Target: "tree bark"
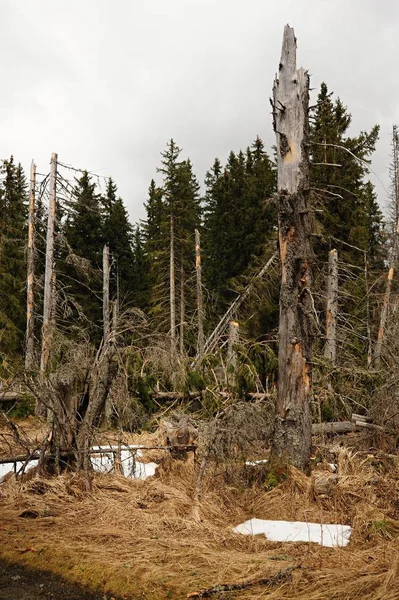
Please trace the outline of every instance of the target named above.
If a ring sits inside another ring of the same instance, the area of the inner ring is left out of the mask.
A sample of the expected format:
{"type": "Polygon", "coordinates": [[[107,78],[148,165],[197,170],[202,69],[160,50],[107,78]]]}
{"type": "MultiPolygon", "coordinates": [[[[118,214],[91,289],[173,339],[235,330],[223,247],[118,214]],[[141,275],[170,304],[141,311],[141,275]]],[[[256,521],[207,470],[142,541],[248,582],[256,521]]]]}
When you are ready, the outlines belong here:
{"type": "Polygon", "coordinates": [[[30,177],[29,212],[28,229],[28,244],[27,267],[27,315],[26,338],[25,369],[30,372],[34,365],[34,285],[35,263],[35,225],[34,221],[35,217],[35,204],[36,182],[36,166],[32,160],[31,166],[30,177]]]}
{"type": "Polygon", "coordinates": [[[311,453],[311,368],[313,332],[313,305],[311,293],[311,266],[312,254],[310,242],[311,229],[308,209],[309,189],[308,127],[309,81],[308,73],[302,69],[296,70],[296,40],[293,29],[285,26],[281,59],[273,90],[274,120],[277,146],[279,247],[282,273],[281,278],[279,334],[279,372],[275,427],[270,459],[272,468],[276,470],[283,469],[289,464],[304,470],[309,464],[311,453]]]}
{"type": "Polygon", "coordinates": [[[43,375],[46,371],[49,357],[52,338],[52,312],[54,293],[53,289],[54,283],[54,232],[56,209],[56,187],[57,165],[57,154],[53,153],[51,158],[50,189],[46,245],[45,279],[44,288],[43,328],[42,329],[42,348],[40,369],[43,375]]]}
{"type": "Polygon", "coordinates": [[[197,348],[197,354],[200,361],[204,353],[204,321],[203,300],[202,279],[201,258],[200,235],[199,231],[196,228],[195,233],[195,254],[196,260],[195,264],[196,270],[196,281],[197,303],[197,323],[198,327],[197,348]]]}
{"type": "Polygon", "coordinates": [[[229,324],[228,348],[227,349],[227,381],[230,386],[234,386],[236,381],[236,374],[235,374],[237,363],[237,355],[235,346],[239,340],[239,323],[233,319],[229,324]]]}
{"type": "Polygon", "coordinates": [[[182,249],[180,258],[181,262],[180,267],[180,312],[179,335],[179,343],[180,355],[182,356],[184,352],[184,335],[185,313],[185,275],[183,261],[183,251],[182,249]]]}
{"type": "Polygon", "coordinates": [[[170,219],[170,328],[171,350],[172,355],[174,355],[176,350],[176,305],[175,282],[175,268],[174,245],[174,221],[173,214],[171,214],[170,219]]]}
{"type": "Polygon", "coordinates": [[[324,357],[334,365],[336,364],[336,343],[337,325],[338,303],[338,257],[337,250],[333,249],[329,253],[328,269],[327,288],[327,300],[326,323],[326,340],[324,357]]]}
{"type": "Polygon", "coordinates": [[[109,255],[109,247],[106,245],[104,245],[103,250],[103,332],[104,344],[108,339],[110,332],[110,317],[109,290],[110,278],[109,255]]]}

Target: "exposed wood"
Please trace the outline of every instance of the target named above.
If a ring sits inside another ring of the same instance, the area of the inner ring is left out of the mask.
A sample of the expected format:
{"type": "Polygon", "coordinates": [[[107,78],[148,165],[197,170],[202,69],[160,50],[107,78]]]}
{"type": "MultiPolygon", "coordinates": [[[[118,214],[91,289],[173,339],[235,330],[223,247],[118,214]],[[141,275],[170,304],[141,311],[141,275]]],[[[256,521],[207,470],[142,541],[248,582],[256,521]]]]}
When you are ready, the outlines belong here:
{"type": "Polygon", "coordinates": [[[392,265],[389,269],[388,274],[382,309],[381,310],[380,321],[374,355],[374,367],[379,368],[381,360],[382,347],[384,335],[388,313],[390,298],[391,294],[392,282],[394,274],[394,268],[392,265]]]}
{"type": "MultiPolygon", "coordinates": [[[[243,293],[238,296],[232,303],[216,327],[205,342],[204,347],[204,354],[211,352],[216,346],[221,335],[227,326],[233,315],[236,314],[239,309],[250,295],[257,280],[261,279],[270,268],[271,268],[278,258],[278,254],[274,253],[271,257],[249,284],[243,293]]],[[[192,369],[196,367],[200,361],[198,353],[191,365],[192,369]]]]}
{"type": "Polygon", "coordinates": [[[47,228],[46,245],[45,277],[44,290],[43,324],[42,331],[42,346],[40,370],[44,374],[46,371],[50,354],[52,334],[52,307],[54,294],[52,289],[54,285],[54,233],[56,210],[56,187],[57,165],[57,154],[53,153],[51,159],[50,184],[47,228]]]}
{"type": "Polygon", "coordinates": [[[175,282],[175,268],[174,245],[174,222],[173,213],[170,216],[170,329],[171,351],[172,355],[174,355],[176,348],[176,305],[175,282]]]}
{"type": "Polygon", "coordinates": [[[197,354],[200,360],[204,353],[204,346],[205,342],[204,333],[204,317],[203,300],[202,279],[200,233],[196,228],[195,233],[195,257],[196,279],[197,310],[197,327],[198,331],[197,344],[197,354]]]}
{"type": "Polygon", "coordinates": [[[312,426],[312,435],[335,435],[348,433],[356,431],[358,428],[357,424],[350,421],[342,421],[340,422],[326,422],[314,424],[312,426]]]}
{"type": "Polygon", "coordinates": [[[197,592],[188,593],[187,598],[206,598],[215,595],[219,595],[225,592],[235,591],[247,589],[248,587],[263,586],[272,587],[283,583],[292,578],[292,571],[298,568],[298,566],[289,566],[270,577],[234,584],[221,584],[213,586],[212,587],[203,589],[197,592]]]}
{"type": "Polygon", "coordinates": [[[185,275],[183,261],[183,248],[182,250],[180,260],[181,260],[180,269],[180,312],[179,335],[179,347],[180,355],[183,355],[184,351],[184,335],[185,313],[185,275]]]}
{"type": "Polygon", "coordinates": [[[311,290],[312,277],[311,272],[312,251],[310,242],[311,226],[309,215],[309,130],[308,117],[309,95],[309,77],[305,69],[296,69],[296,40],[293,29],[286,25],[284,32],[281,58],[273,89],[274,123],[277,149],[279,246],[281,266],[280,314],[279,323],[279,368],[275,426],[270,460],[273,469],[280,469],[289,464],[304,470],[309,464],[311,453],[311,374],[314,311],[311,290]]]}
{"type": "Polygon", "coordinates": [[[338,299],[338,255],[336,249],[332,249],[329,253],[328,266],[327,289],[326,331],[326,339],[324,357],[334,365],[336,364],[337,329],[338,299]]]}
{"type": "Polygon", "coordinates": [[[30,174],[29,212],[28,225],[28,240],[27,263],[27,314],[26,337],[25,364],[25,370],[30,371],[34,366],[34,306],[35,262],[35,205],[36,183],[36,166],[32,160],[30,174]]]}
{"type": "Polygon", "coordinates": [[[235,372],[237,365],[237,359],[236,346],[239,340],[239,323],[235,320],[231,320],[229,324],[228,349],[227,347],[227,381],[230,386],[234,386],[236,381],[235,372]]]}
{"type": "Polygon", "coordinates": [[[110,332],[110,303],[109,299],[110,281],[109,246],[105,244],[103,248],[103,335],[104,341],[108,339],[110,332]]]}

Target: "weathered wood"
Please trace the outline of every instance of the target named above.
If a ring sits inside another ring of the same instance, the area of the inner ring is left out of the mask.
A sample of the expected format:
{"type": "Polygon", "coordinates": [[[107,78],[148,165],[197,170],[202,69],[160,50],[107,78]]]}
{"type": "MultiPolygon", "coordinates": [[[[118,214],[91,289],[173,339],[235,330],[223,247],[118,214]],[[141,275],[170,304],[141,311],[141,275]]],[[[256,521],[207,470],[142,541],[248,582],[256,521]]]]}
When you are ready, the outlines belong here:
{"type": "Polygon", "coordinates": [[[182,249],[180,259],[180,312],[179,335],[179,345],[180,355],[183,355],[184,351],[184,336],[185,314],[185,274],[183,260],[184,259],[183,252],[183,247],[182,249]]]}
{"type": "Polygon", "coordinates": [[[338,257],[337,250],[335,248],[329,252],[327,284],[327,299],[326,322],[326,339],[324,357],[334,365],[336,364],[337,330],[338,298],[338,257]]]}
{"type": "MultiPolygon", "coordinates": [[[[392,283],[394,275],[394,268],[392,265],[389,269],[388,274],[382,309],[381,308],[380,322],[375,350],[374,355],[374,367],[379,368],[381,360],[382,347],[388,312],[391,293],[392,283]]],[[[399,222],[398,225],[399,228],[399,222]]]]}
{"type": "Polygon", "coordinates": [[[46,245],[45,277],[44,290],[43,324],[42,329],[42,345],[40,369],[43,375],[46,371],[51,350],[52,334],[52,314],[53,308],[55,275],[54,268],[54,233],[56,210],[56,190],[57,162],[58,158],[56,153],[52,153],[51,162],[49,200],[46,245]]]}
{"type": "Polygon", "coordinates": [[[25,363],[25,370],[30,371],[34,365],[34,286],[35,264],[35,205],[36,183],[36,166],[33,160],[31,164],[30,177],[29,208],[28,229],[27,273],[27,313],[26,336],[25,363]]]}
{"type": "Polygon", "coordinates": [[[235,320],[231,320],[229,324],[228,349],[227,347],[227,382],[230,386],[234,386],[236,381],[236,377],[235,372],[237,365],[237,357],[236,346],[239,340],[239,323],[235,320]]]}
{"type": "Polygon", "coordinates": [[[313,435],[335,435],[348,433],[356,431],[358,428],[357,424],[351,421],[343,421],[339,422],[325,422],[321,423],[313,424],[311,430],[313,435]]]}
{"type": "Polygon", "coordinates": [[[176,348],[176,305],[175,282],[175,273],[174,238],[174,222],[173,213],[170,216],[170,329],[171,351],[172,355],[174,355],[176,348]]]}
{"type": "Polygon", "coordinates": [[[103,248],[103,334],[104,342],[109,339],[110,329],[110,306],[109,295],[110,275],[109,252],[109,248],[106,243],[103,248]]]}
{"type": "Polygon", "coordinates": [[[220,584],[194,592],[187,594],[187,598],[207,598],[217,594],[219,597],[226,592],[242,590],[249,588],[249,587],[262,586],[272,587],[284,583],[292,577],[292,571],[298,568],[298,566],[290,566],[267,578],[258,579],[240,583],[232,584],[220,584]]]}
{"type": "Polygon", "coordinates": [[[309,214],[309,167],[308,144],[309,131],[308,118],[309,94],[309,75],[304,69],[296,70],[296,40],[293,29],[286,25],[284,32],[281,58],[273,89],[274,123],[277,149],[279,246],[281,266],[280,314],[279,323],[279,367],[275,427],[270,459],[272,468],[280,469],[289,463],[302,470],[308,466],[311,454],[311,371],[314,311],[311,293],[311,270],[312,252],[310,243],[311,229],[309,214]]]}
{"type": "Polygon", "coordinates": [[[196,279],[197,310],[197,326],[198,330],[197,345],[197,354],[200,360],[204,353],[204,345],[205,341],[204,334],[204,320],[203,299],[202,280],[201,257],[200,232],[195,228],[195,257],[196,279]]]}

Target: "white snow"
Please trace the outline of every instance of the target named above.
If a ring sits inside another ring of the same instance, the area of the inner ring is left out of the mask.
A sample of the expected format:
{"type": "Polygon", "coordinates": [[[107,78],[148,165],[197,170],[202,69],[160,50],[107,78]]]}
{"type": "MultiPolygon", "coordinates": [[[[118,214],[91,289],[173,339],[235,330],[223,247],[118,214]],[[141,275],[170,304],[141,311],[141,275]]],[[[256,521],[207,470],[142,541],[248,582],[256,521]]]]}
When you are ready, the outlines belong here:
{"type": "MultiPolygon", "coordinates": [[[[142,455],[142,450],[135,450],[136,446],[129,446],[127,449],[121,450],[121,464],[124,475],[129,478],[144,479],[155,475],[158,464],[153,462],[145,463],[138,460],[142,455]]],[[[117,446],[93,446],[93,450],[98,452],[98,454],[91,455],[91,462],[94,470],[105,473],[112,472],[114,467],[114,461],[115,453],[111,451],[117,450],[117,446]]],[[[0,482],[5,475],[10,472],[14,472],[14,462],[4,464],[0,464],[0,482]]],[[[26,472],[38,465],[38,459],[30,460],[24,471],[26,472]]],[[[16,464],[16,473],[20,470],[24,463],[19,461],[16,464]]]]}
{"type": "MultiPolygon", "coordinates": [[[[129,449],[121,450],[121,464],[124,476],[132,478],[143,479],[155,475],[158,464],[152,462],[148,463],[145,463],[138,460],[142,455],[142,450],[133,450],[138,446],[129,446],[129,449]]],[[[111,472],[114,467],[114,458],[115,454],[111,450],[118,450],[117,446],[109,446],[105,447],[99,446],[93,446],[92,450],[98,450],[99,454],[98,456],[94,455],[91,456],[91,462],[94,470],[102,472],[111,472]]]]}
{"type": "Polygon", "coordinates": [[[264,534],[269,541],[282,542],[288,541],[295,542],[314,542],[329,547],[346,546],[349,542],[352,530],[350,526],[335,524],[324,524],[301,522],[277,521],[253,518],[235,527],[233,531],[240,534],[247,535],[253,535],[264,534]]]}
{"type": "MultiPolygon", "coordinates": [[[[10,472],[14,472],[18,473],[24,464],[24,462],[20,461],[15,462],[17,463],[10,462],[12,463],[0,464],[0,482],[4,476],[10,472]],[[16,470],[14,470],[14,463],[16,466],[16,470]]],[[[29,462],[25,468],[25,472],[29,471],[31,468],[36,467],[38,463],[38,459],[34,459],[30,461],[29,462]]]]}
{"type": "Polygon", "coordinates": [[[250,466],[254,466],[262,464],[267,464],[268,462],[268,460],[267,459],[263,459],[261,460],[251,461],[247,461],[246,460],[245,465],[250,466]]]}

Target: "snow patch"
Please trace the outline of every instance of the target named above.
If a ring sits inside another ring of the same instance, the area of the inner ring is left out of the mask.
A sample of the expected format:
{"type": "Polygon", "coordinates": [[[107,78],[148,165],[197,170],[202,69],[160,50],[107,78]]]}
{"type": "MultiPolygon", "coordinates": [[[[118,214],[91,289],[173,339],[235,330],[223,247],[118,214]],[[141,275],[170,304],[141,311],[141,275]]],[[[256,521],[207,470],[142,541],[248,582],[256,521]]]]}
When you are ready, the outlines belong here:
{"type": "Polygon", "coordinates": [[[324,524],[301,522],[278,521],[258,519],[254,518],[239,525],[233,529],[234,532],[245,535],[255,535],[264,534],[269,541],[282,542],[313,542],[328,547],[345,547],[349,542],[352,530],[350,526],[335,524],[324,524]]]}

